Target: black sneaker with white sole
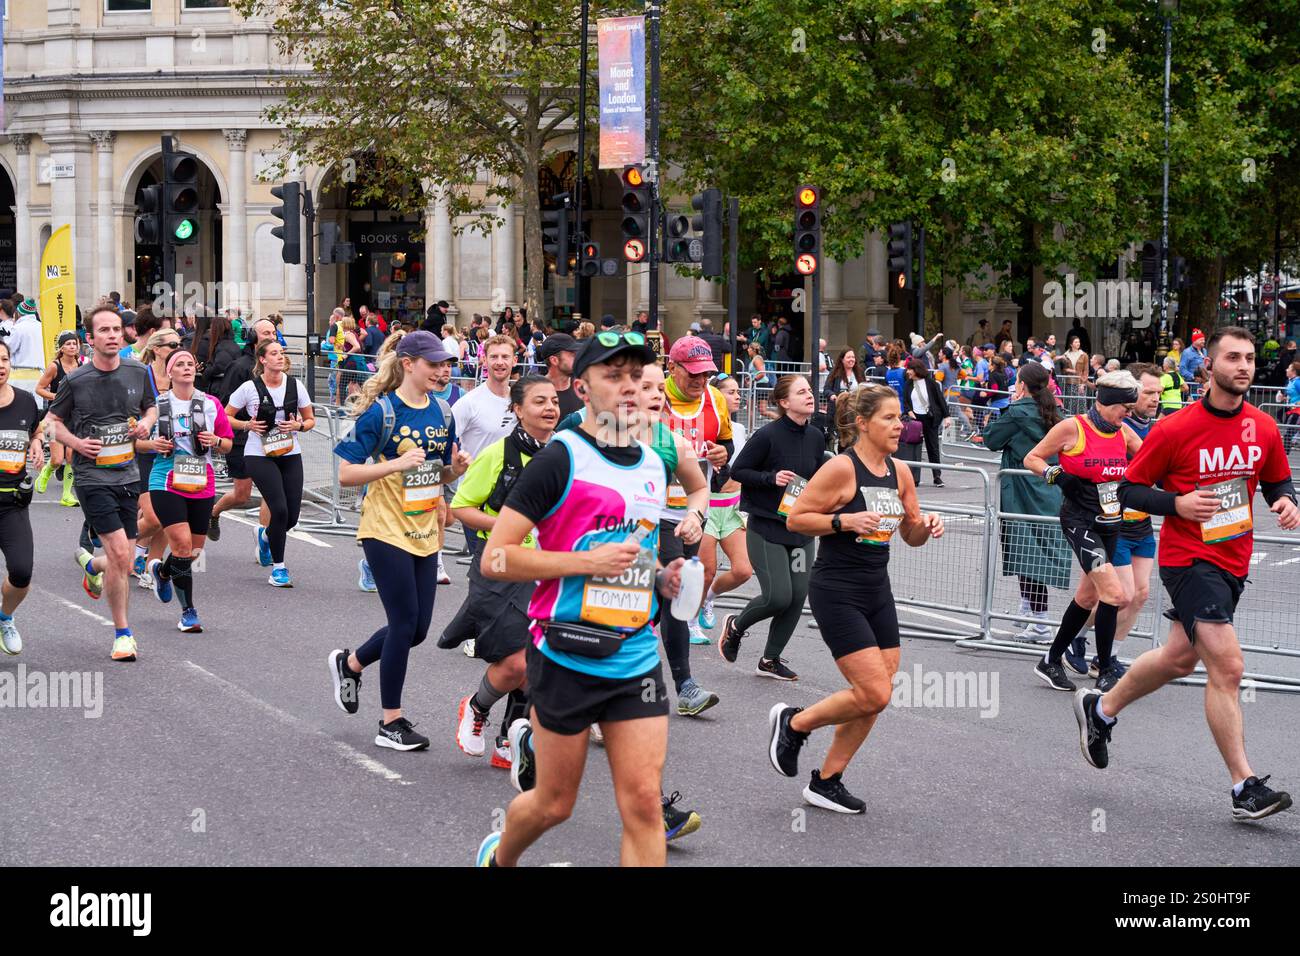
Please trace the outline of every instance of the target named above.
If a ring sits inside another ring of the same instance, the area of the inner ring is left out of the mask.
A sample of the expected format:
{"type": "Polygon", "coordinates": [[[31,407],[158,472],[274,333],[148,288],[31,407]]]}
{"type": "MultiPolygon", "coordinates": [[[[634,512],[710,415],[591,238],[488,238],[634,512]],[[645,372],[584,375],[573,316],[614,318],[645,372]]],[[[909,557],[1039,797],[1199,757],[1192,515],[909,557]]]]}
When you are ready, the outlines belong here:
{"type": "Polygon", "coordinates": [[[1108,764],[1108,745],[1116,720],[1108,724],[1099,717],[1096,711],[1097,703],[1103,694],[1085,689],[1080,689],[1076,694],[1074,700],[1074,710],[1079,729],[1081,751],[1089,764],[1098,769],[1105,769],[1108,764]]]}
{"type": "Polygon", "coordinates": [[[1097,691],[1105,693],[1114,688],[1127,670],[1116,658],[1112,657],[1107,665],[1099,667],[1095,685],[1097,691]]]}
{"type": "Polygon", "coordinates": [[[842,772],[823,779],[819,770],[812,770],[810,783],[803,791],[804,799],[812,805],[837,812],[849,814],[860,814],[865,812],[866,803],[849,792],[842,783],[842,772]]]}
{"type": "Polygon", "coordinates": [[[774,660],[760,659],[756,669],[757,675],[785,681],[798,681],[798,675],[786,665],[785,659],[778,658],[774,660]]]}
{"type": "Polygon", "coordinates": [[[210,521],[207,536],[208,540],[215,542],[219,541],[221,534],[219,520],[219,515],[212,515],[210,521]]]}
{"type": "Polygon", "coordinates": [[[722,636],[718,643],[719,652],[724,659],[730,663],[734,663],[737,658],[743,634],[734,628],[734,621],[737,615],[731,614],[724,617],[722,636]]]}
{"type": "Polygon", "coordinates": [[[340,708],[349,714],[357,714],[359,707],[359,688],[361,684],[361,675],[351,670],[347,663],[351,653],[349,649],[333,650],[328,657],[328,661],[336,702],[340,708]]]}
{"type": "Polygon", "coordinates": [[[800,750],[808,738],[809,734],[795,731],[790,726],[791,719],[803,709],[782,703],[774,704],[769,713],[770,734],[769,747],[769,758],[772,765],[779,773],[792,778],[798,775],[798,756],[800,750]]]}
{"type": "Polygon", "coordinates": [[[507,737],[512,759],[510,770],[512,784],[519,793],[533,789],[536,781],[536,766],[532,748],[532,732],[530,720],[524,718],[518,718],[510,724],[507,737]]]}
{"type": "Polygon", "coordinates": [[[1060,662],[1054,664],[1049,662],[1049,658],[1045,657],[1036,663],[1034,671],[1037,676],[1054,689],[1067,692],[1073,692],[1077,689],[1075,684],[1070,680],[1060,662]]]}
{"type": "Polygon", "coordinates": [[[1267,775],[1262,778],[1251,776],[1245,781],[1240,795],[1233,794],[1233,819],[1241,821],[1259,819],[1290,808],[1293,800],[1288,793],[1273,790],[1265,785],[1271,775],[1267,775]]]}
{"type": "Polygon", "coordinates": [[[401,751],[410,751],[426,749],[430,743],[429,739],[413,730],[413,724],[404,717],[400,717],[386,724],[380,722],[380,728],[375,740],[376,745],[401,751]]]}

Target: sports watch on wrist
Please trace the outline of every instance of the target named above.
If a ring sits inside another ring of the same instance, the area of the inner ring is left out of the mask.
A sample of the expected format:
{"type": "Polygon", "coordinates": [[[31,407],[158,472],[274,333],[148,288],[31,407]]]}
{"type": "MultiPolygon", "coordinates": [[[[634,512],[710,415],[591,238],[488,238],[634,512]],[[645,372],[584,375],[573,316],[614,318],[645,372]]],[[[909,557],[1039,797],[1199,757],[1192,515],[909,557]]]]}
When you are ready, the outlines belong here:
{"type": "Polygon", "coordinates": [[[842,531],[842,523],[839,515],[834,515],[831,519],[831,526],[833,531],[837,533],[842,531]]]}

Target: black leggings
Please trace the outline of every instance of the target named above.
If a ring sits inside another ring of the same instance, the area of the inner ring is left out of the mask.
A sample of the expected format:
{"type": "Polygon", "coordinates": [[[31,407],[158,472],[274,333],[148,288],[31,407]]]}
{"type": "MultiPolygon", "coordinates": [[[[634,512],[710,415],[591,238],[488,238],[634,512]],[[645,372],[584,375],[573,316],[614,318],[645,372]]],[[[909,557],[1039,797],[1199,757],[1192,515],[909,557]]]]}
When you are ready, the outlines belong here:
{"type": "Polygon", "coordinates": [[[431,620],[437,587],[437,552],[424,558],[375,539],[364,539],[362,543],[388,622],[355,651],[357,658],[363,667],[380,661],[381,706],[389,711],[399,709],[410,650],[426,639],[431,620]]]}
{"type": "Polygon", "coordinates": [[[30,523],[28,507],[0,506],[0,550],[3,554],[9,583],[16,589],[23,589],[30,585],[33,573],[34,555],[33,535],[30,523]]]}
{"type": "MultiPolygon", "coordinates": [[[[689,622],[676,619],[669,611],[667,602],[661,599],[658,608],[658,618],[661,636],[669,661],[671,673],[677,690],[692,676],[689,663],[690,645],[689,622]]],[[[660,520],[658,558],[665,567],[678,557],[692,558],[698,554],[699,544],[687,545],[674,534],[679,524],[660,520]]]]}
{"type": "Polygon", "coordinates": [[[303,494],[303,467],[301,454],[289,454],[277,457],[245,455],[245,469],[268,507],[271,517],[267,535],[274,564],[284,563],[287,534],[298,522],[303,494]]]}
{"type": "Polygon", "coordinates": [[[174,525],[184,524],[188,526],[192,537],[205,537],[209,529],[212,511],[215,499],[211,497],[199,498],[190,498],[177,493],[159,489],[150,493],[150,500],[161,527],[165,529],[174,525]]]}
{"type": "Polygon", "coordinates": [[[1048,606],[1048,595],[1046,585],[1021,575],[1018,579],[1020,592],[1023,599],[1028,602],[1033,613],[1042,613],[1046,611],[1048,606]]]}

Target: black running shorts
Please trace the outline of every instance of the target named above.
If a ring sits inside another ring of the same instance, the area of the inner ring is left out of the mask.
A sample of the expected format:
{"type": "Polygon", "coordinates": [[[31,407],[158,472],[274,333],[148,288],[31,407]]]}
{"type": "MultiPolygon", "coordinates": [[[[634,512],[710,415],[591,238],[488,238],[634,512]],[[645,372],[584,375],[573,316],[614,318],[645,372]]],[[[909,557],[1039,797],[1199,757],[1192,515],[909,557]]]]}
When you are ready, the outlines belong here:
{"type": "Polygon", "coordinates": [[[815,576],[809,587],[809,604],[822,638],[836,660],[855,652],[868,648],[892,649],[900,646],[899,622],[893,595],[887,579],[883,587],[841,590],[817,586],[815,576]]]}
{"type": "Polygon", "coordinates": [[[81,506],[85,520],[99,537],[123,529],[128,539],[133,541],[137,536],[137,519],[138,505],[137,482],[133,481],[130,485],[102,486],[87,486],[79,481],[74,484],[74,492],[81,506]]]}
{"type": "Polygon", "coordinates": [[[526,651],[527,691],[538,722],[547,730],[564,735],[577,735],[594,723],[668,716],[669,702],[662,677],[662,664],[657,663],[651,672],[632,678],[616,680],[597,677],[569,669],[550,660],[530,642],[526,651]]]}
{"type": "Polygon", "coordinates": [[[1195,643],[1195,622],[1218,623],[1232,623],[1237,606],[1247,581],[1246,577],[1238,577],[1217,565],[1202,559],[1195,559],[1189,567],[1160,567],[1160,578],[1170,598],[1172,606],[1164,611],[1164,617],[1182,624],[1190,642],[1195,643]]]}
{"type": "Polygon", "coordinates": [[[247,480],[251,479],[245,468],[244,455],[246,442],[235,441],[230,451],[225,456],[228,474],[231,480],[247,480]]]}
{"type": "Polygon", "coordinates": [[[213,497],[191,498],[164,490],[152,491],[150,500],[160,524],[164,528],[187,523],[192,536],[205,536],[209,529],[214,501],[213,497]]]}
{"type": "Polygon", "coordinates": [[[1109,528],[1101,529],[1098,525],[1081,524],[1062,516],[1060,520],[1063,533],[1084,572],[1088,573],[1108,563],[1113,564],[1119,536],[1119,525],[1109,528]]]}

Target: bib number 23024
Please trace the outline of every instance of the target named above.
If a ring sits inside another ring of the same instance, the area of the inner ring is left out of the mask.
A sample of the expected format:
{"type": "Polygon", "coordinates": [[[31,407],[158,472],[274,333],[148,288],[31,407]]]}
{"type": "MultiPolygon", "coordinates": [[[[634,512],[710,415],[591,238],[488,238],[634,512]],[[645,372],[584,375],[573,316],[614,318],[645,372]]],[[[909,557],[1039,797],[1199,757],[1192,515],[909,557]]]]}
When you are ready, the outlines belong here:
{"type": "Polygon", "coordinates": [[[426,460],[416,467],[402,472],[403,496],[403,510],[406,515],[418,515],[427,513],[435,509],[438,501],[442,497],[443,471],[443,462],[426,460]]]}

